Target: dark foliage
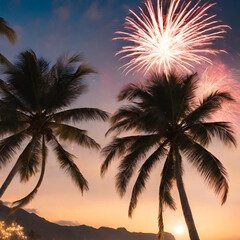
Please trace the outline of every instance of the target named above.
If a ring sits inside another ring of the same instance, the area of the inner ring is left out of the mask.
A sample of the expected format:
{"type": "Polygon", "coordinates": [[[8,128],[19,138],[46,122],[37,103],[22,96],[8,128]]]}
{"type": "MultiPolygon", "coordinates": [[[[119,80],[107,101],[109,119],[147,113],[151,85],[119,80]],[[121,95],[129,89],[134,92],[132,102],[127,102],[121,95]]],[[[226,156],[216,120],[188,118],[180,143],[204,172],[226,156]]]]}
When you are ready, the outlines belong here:
{"type": "Polygon", "coordinates": [[[121,196],[126,192],[127,185],[139,166],[140,162],[144,161],[139,170],[136,182],[133,188],[129,209],[129,217],[132,213],[137,204],[138,198],[144,189],[150,176],[150,172],[158,162],[163,162],[164,158],[166,159],[162,170],[159,191],[159,238],[162,239],[163,235],[163,218],[162,214],[164,205],[168,206],[175,210],[175,203],[171,195],[171,190],[176,179],[176,170],[181,176],[183,172],[181,156],[176,154],[180,151],[198,170],[208,184],[215,189],[216,194],[221,194],[223,204],[226,200],[228,191],[227,174],[220,161],[205,148],[211,141],[212,137],[217,137],[226,144],[237,145],[230,124],[225,122],[210,122],[210,116],[220,109],[223,102],[233,100],[227,92],[223,92],[217,91],[205,97],[199,105],[196,104],[195,88],[196,74],[183,77],[172,74],[168,78],[164,75],[152,74],[145,85],[130,84],[121,91],[118,97],[119,101],[126,100],[128,104],[118,109],[111,118],[111,126],[107,133],[114,132],[116,135],[112,142],[102,150],[103,153],[106,158],[102,165],[101,173],[104,174],[115,156],[121,158],[116,179],[116,187],[121,196]],[[118,137],[122,133],[126,133],[131,136],[125,137],[118,137]],[[139,135],[131,135],[135,131],[139,135]],[[176,163],[178,157],[178,161],[179,168],[176,163]]]}
{"type": "Polygon", "coordinates": [[[73,160],[73,156],[62,147],[57,138],[73,142],[85,147],[99,149],[100,145],[87,135],[87,131],[65,124],[70,121],[74,123],[84,120],[108,120],[108,114],[104,111],[94,108],[86,108],[66,109],[70,104],[85,92],[86,88],[84,81],[84,75],[96,72],[82,61],[81,55],[74,55],[69,57],[66,55],[61,56],[51,68],[49,62],[42,58],[37,58],[36,54],[32,51],[25,51],[19,55],[14,65],[2,57],[3,71],[6,80],[0,80],[0,133],[3,138],[0,142],[0,168],[10,160],[26,139],[31,139],[18,158],[19,166],[18,172],[22,181],[27,181],[40,170],[40,176],[36,186],[31,193],[22,199],[15,202],[14,210],[28,203],[36,194],[43,180],[47,153],[47,148],[46,144],[51,143],[55,152],[61,168],[65,170],[71,177],[81,191],[88,190],[87,182],[76,165],[73,160]]]}

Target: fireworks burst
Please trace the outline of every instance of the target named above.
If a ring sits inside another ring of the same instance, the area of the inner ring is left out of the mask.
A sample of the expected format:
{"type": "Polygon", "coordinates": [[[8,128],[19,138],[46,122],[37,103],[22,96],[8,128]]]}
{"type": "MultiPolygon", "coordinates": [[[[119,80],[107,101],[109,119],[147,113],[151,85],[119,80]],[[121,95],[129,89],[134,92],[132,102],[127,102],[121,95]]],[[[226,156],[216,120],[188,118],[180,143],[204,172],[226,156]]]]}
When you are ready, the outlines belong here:
{"type": "Polygon", "coordinates": [[[236,132],[240,135],[240,126],[239,124],[240,120],[239,116],[240,96],[240,83],[235,79],[235,75],[231,70],[227,68],[227,66],[221,63],[214,63],[214,65],[207,68],[202,74],[198,83],[197,94],[200,99],[204,96],[216,91],[224,91],[229,92],[234,100],[233,102],[226,102],[222,104],[222,109],[213,115],[212,118],[213,121],[222,121],[231,122],[236,132]]]}
{"type": "Polygon", "coordinates": [[[6,225],[4,221],[1,221],[0,224],[0,239],[2,239],[9,240],[14,238],[12,237],[16,237],[13,239],[26,240],[27,240],[27,238],[24,234],[23,231],[23,227],[14,222],[9,226],[6,225]]]}
{"type": "Polygon", "coordinates": [[[116,55],[120,54],[124,54],[123,58],[132,58],[129,62],[122,66],[126,74],[132,71],[142,71],[146,74],[150,69],[154,69],[162,73],[163,72],[168,75],[171,70],[186,71],[190,72],[194,65],[202,63],[212,63],[209,55],[215,55],[226,51],[212,48],[213,41],[222,37],[226,30],[229,26],[221,24],[220,21],[215,20],[216,15],[207,14],[209,10],[216,4],[204,4],[200,7],[200,0],[191,8],[192,0],[186,3],[181,0],[171,0],[165,15],[163,0],[157,0],[157,7],[156,12],[151,1],[152,0],[145,0],[146,11],[139,7],[140,11],[140,16],[130,10],[134,17],[127,17],[125,26],[126,32],[116,32],[121,35],[113,39],[126,40],[134,44],[128,46],[124,46],[116,55]]]}

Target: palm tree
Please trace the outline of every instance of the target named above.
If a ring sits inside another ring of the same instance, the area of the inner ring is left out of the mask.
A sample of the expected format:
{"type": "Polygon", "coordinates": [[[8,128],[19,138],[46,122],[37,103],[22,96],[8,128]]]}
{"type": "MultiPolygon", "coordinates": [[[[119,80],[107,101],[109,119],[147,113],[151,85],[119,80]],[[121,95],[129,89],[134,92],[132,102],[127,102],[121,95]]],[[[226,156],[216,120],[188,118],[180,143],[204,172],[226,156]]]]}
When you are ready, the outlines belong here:
{"type": "Polygon", "coordinates": [[[196,75],[190,75],[185,77],[179,76],[173,74],[168,77],[164,75],[152,74],[150,78],[145,85],[130,84],[123,89],[118,96],[119,101],[125,100],[130,103],[118,109],[111,118],[111,127],[107,133],[115,132],[115,136],[111,143],[105,147],[102,151],[106,158],[101,167],[101,173],[103,176],[110,164],[116,156],[121,157],[121,159],[116,177],[116,186],[117,190],[122,197],[125,194],[127,186],[131,178],[135,172],[141,160],[144,161],[138,172],[137,179],[133,188],[128,214],[130,218],[137,204],[138,198],[144,189],[151,172],[158,162],[162,162],[165,156],[165,161],[163,165],[159,190],[159,212],[158,219],[159,229],[158,238],[162,240],[164,231],[163,222],[163,209],[164,205],[168,206],[172,209],[175,209],[175,202],[171,195],[171,191],[174,182],[176,182],[181,202],[183,212],[191,240],[199,240],[186,193],[182,177],[183,173],[182,160],[182,155],[186,156],[188,161],[196,167],[200,174],[204,177],[206,182],[215,190],[216,194],[222,194],[222,204],[227,200],[228,186],[226,177],[227,173],[224,167],[218,159],[205,148],[211,141],[212,137],[217,137],[226,144],[230,144],[237,145],[229,123],[225,122],[209,122],[207,121],[216,111],[220,109],[223,102],[233,100],[227,92],[216,91],[207,96],[198,104],[196,104],[195,87],[196,75]],[[119,137],[120,133],[128,133],[127,136],[119,137]],[[133,134],[134,131],[138,133],[133,134]]]}
{"type": "Polygon", "coordinates": [[[12,28],[7,25],[9,24],[5,21],[6,20],[0,17],[0,34],[5,35],[8,39],[11,44],[14,44],[17,38],[17,36],[15,32],[12,28]]]}
{"type": "Polygon", "coordinates": [[[0,165],[1,167],[8,163],[12,158],[17,150],[28,141],[24,149],[18,158],[14,166],[0,189],[0,199],[16,174],[19,173],[22,182],[28,181],[31,176],[36,174],[40,170],[40,177],[34,189],[25,197],[15,202],[15,209],[21,207],[31,201],[37,192],[42,182],[44,176],[47,154],[47,144],[51,144],[56,155],[61,168],[70,175],[77,186],[82,192],[88,189],[88,183],[73,160],[74,156],[67,151],[58,140],[68,140],[81,146],[93,149],[100,149],[100,145],[87,135],[87,131],[67,124],[67,122],[77,123],[83,120],[108,120],[108,115],[106,112],[96,108],[82,108],[66,109],[70,104],[86,91],[86,87],[83,78],[87,75],[95,71],[86,64],[82,62],[81,55],[74,55],[70,57],[64,55],[59,58],[56,63],[50,68],[48,62],[42,58],[37,58],[33,51],[25,51],[19,55],[15,64],[12,64],[8,61],[4,69],[5,81],[0,80],[0,133],[3,138],[0,142],[0,165]]]}

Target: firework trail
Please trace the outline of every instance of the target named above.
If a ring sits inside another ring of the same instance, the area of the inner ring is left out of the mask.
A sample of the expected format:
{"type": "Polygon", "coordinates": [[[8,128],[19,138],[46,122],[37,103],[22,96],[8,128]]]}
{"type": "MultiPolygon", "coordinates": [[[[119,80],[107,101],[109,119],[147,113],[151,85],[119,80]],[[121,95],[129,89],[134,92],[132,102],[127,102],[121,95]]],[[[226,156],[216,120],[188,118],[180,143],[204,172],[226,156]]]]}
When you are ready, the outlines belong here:
{"type": "Polygon", "coordinates": [[[115,32],[120,36],[113,39],[118,39],[125,40],[133,44],[124,47],[115,55],[123,54],[122,58],[132,58],[129,62],[122,66],[126,74],[132,71],[142,71],[146,73],[151,69],[168,75],[171,70],[190,72],[194,65],[202,63],[212,63],[209,55],[215,55],[226,51],[212,48],[214,40],[221,38],[229,26],[221,24],[220,21],[215,20],[216,15],[208,14],[209,9],[213,7],[216,3],[210,4],[206,4],[200,5],[201,0],[199,0],[194,6],[191,1],[182,2],[182,0],[171,0],[165,12],[165,7],[164,0],[157,0],[157,7],[155,11],[151,0],[144,0],[146,11],[139,7],[140,11],[139,15],[130,10],[134,17],[127,17],[125,27],[126,31],[115,32]]]}
{"type": "Polygon", "coordinates": [[[223,103],[222,108],[218,112],[213,114],[214,115],[210,118],[214,121],[222,121],[231,122],[235,130],[240,137],[240,124],[239,126],[240,120],[239,112],[240,100],[240,83],[236,80],[237,78],[232,70],[228,69],[227,65],[220,63],[214,63],[213,66],[208,67],[205,71],[201,74],[200,79],[197,84],[198,88],[196,94],[201,101],[203,97],[213,92],[218,91],[224,91],[229,92],[234,100],[233,102],[227,102],[223,103]]]}

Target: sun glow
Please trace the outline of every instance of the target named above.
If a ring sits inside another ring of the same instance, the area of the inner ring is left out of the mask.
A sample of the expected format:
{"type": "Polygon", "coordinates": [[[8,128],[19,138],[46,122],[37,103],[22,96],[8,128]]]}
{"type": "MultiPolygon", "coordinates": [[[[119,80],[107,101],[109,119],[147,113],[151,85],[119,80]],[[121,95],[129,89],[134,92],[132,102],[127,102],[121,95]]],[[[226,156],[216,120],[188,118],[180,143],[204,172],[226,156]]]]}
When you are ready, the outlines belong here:
{"type": "Polygon", "coordinates": [[[175,0],[171,0],[165,12],[167,0],[156,0],[158,8],[154,9],[152,0],[145,0],[145,9],[140,8],[140,15],[130,10],[132,17],[127,17],[125,27],[126,31],[115,33],[121,36],[113,39],[118,39],[125,40],[132,43],[133,45],[125,46],[115,55],[123,54],[122,58],[132,58],[129,62],[122,66],[126,74],[132,71],[142,71],[146,74],[151,69],[168,74],[172,70],[184,71],[191,72],[195,64],[206,63],[212,63],[209,55],[217,55],[225,50],[215,49],[212,46],[214,40],[221,38],[229,26],[221,24],[220,21],[215,20],[216,15],[209,14],[208,10],[216,4],[206,4],[200,5],[201,0],[194,5],[191,1],[175,0]]]}
{"type": "Polygon", "coordinates": [[[180,235],[184,234],[184,230],[185,231],[183,226],[177,226],[175,229],[175,233],[178,235],[180,235]]]}

